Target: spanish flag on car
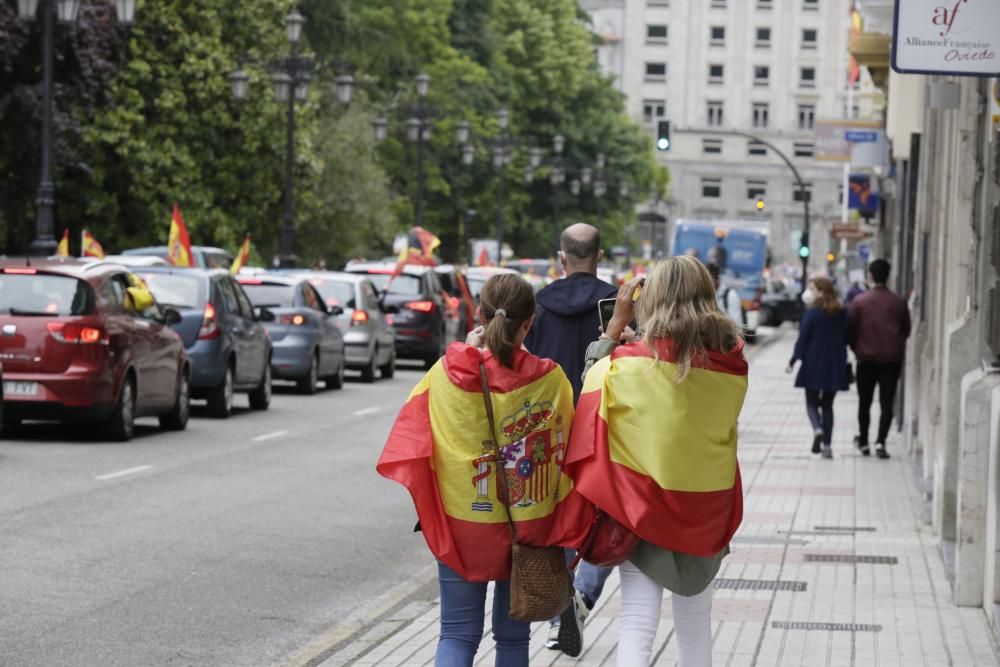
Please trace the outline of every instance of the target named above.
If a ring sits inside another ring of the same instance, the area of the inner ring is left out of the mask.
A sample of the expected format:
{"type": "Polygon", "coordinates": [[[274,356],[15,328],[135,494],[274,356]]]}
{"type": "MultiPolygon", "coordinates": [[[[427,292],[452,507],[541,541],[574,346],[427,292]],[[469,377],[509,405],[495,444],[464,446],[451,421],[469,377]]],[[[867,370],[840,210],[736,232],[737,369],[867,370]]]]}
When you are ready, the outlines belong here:
{"type": "Polygon", "coordinates": [[[69,230],[65,229],[62,237],[57,246],[55,255],[61,257],[70,257],[69,246],[69,230]]]}
{"type": "Polygon", "coordinates": [[[234,275],[238,274],[241,268],[247,265],[250,259],[251,249],[251,235],[247,233],[235,259],[231,266],[230,273],[234,275]]]}
{"type": "Polygon", "coordinates": [[[377,466],[378,473],[405,486],[411,494],[425,539],[433,555],[471,582],[504,579],[510,576],[510,541],[505,510],[501,503],[499,480],[481,388],[480,359],[485,359],[492,397],[505,478],[519,542],[537,546],[580,544],[590,525],[593,507],[573,491],[572,483],[561,470],[573,415],[573,393],[566,376],[553,361],[540,359],[522,350],[515,351],[514,369],[505,368],[489,352],[456,342],[413,390],[394,425],[377,466]]]}
{"type": "Polygon", "coordinates": [[[711,556],[724,549],[742,521],[742,489],[737,457],[737,422],[748,385],[742,342],[727,354],[709,352],[693,359],[691,371],[681,383],[674,383],[676,353],[670,343],[665,342],[652,349],[642,342],[622,346],[593,366],[585,379],[570,440],[566,471],[573,480],[577,491],[646,541],[665,549],[698,556],[711,556]]]}
{"type": "Polygon", "coordinates": [[[175,201],[173,209],[168,236],[168,259],[174,266],[185,267],[190,267],[194,266],[189,235],[179,210],[178,205],[175,201]]]}
{"type": "Polygon", "coordinates": [[[83,229],[81,237],[81,257],[105,258],[105,253],[103,248],[91,232],[83,229]]]}

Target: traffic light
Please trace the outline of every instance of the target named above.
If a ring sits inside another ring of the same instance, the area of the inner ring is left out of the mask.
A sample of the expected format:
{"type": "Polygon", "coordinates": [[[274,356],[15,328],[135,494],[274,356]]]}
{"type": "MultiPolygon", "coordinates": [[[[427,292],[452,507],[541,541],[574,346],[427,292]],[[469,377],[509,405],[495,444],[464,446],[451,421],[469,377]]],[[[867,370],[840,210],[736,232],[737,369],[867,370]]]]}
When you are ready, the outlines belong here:
{"type": "Polygon", "coordinates": [[[808,259],[810,255],[810,249],[808,245],[802,245],[799,250],[799,254],[802,259],[808,259]]]}
{"type": "Polygon", "coordinates": [[[832,252],[828,252],[826,256],[826,261],[830,264],[834,263],[836,259],[836,255],[832,252]]]}
{"type": "Polygon", "coordinates": [[[755,207],[758,212],[763,212],[765,208],[765,202],[762,196],[757,196],[755,203],[755,207]]]}
{"type": "Polygon", "coordinates": [[[656,123],[656,147],[658,151],[668,151],[671,146],[671,122],[668,120],[661,120],[656,123]]]}

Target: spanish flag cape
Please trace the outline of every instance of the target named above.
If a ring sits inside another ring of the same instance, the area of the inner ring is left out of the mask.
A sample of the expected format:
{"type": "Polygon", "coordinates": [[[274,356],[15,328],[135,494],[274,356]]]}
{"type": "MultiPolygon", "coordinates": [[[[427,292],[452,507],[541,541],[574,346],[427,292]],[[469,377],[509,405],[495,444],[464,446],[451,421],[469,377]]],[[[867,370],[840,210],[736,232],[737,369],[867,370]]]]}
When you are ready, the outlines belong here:
{"type": "Polygon", "coordinates": [[[535,546],[579,544],[588,530],[592,507],[575,492],[571,481],[561,470],[574,412],[572,387],[557,364],[521,350],[515,352],[513,369],[502,366],[489,352],[455,342],[412,392],[393,427],[377,467],[378,473],[405,486],[411,493],[424,536],[433,555],[469,581],[505,580],[510,577],[510,541],[506,511],[501,503],[489,425],[481,391],[480,360],[485,359],[503,464],[518,541],[535,546]]]}
{"type": "Polygon", "coordinates": [[[698,556],[711,556],[725,548],[742,521],[742,489],[737,457],[737,422],[748,385],[742,342],[728,353],[707,353],[693,360],[689,375],[679,384],[673,383],[676,355],[672,343],[665,341],[655,343],[655,352],[643,342],[618,347],[612,355],[597,362],[587,374],[574,421],[566,467],[577,491],[646,541],[665,549],[698,556]]]}

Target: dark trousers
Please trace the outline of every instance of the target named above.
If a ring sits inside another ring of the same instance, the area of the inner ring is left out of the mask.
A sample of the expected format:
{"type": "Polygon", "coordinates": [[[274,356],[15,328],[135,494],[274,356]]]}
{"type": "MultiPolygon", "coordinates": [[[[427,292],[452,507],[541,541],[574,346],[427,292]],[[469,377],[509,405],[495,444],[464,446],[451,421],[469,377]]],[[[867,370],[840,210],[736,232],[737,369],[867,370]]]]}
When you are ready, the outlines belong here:
{"type": "Polygon", "coordinates": [[[901,362],[888,362],[858,361],[857,384],[859,399],[858,416],[860,443],[867,444],[870,425],[870,412],[876,385],[879,389],[880,417],[877,442],[884,444],[892,423],[895,394],[902,368],[901,362]]]}
{"type": "Polygon", "coordinates": [[[834,421],[833,405],[836,393],[835,391],[819,391],[806,389],[806,398],[807,413],[814,431],[821,431],[823,435],[823,443],[827,446],[831,446],[834,421]]]}

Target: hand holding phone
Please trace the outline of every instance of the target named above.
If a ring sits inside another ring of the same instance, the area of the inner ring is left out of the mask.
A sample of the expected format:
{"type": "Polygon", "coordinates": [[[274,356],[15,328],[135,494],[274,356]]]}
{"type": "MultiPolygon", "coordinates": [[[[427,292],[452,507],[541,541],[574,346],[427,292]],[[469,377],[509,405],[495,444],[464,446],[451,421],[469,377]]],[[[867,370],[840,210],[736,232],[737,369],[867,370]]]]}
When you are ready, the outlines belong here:
{"type": "Polygon", "coordinates": [[[616,299],[614,298],[609,298],[607,299],[602,299],[598,301],[598,310],[601,333],[607,333],[607,328],[614,314],[616,299]]]}

